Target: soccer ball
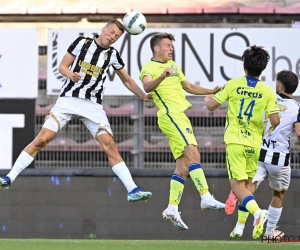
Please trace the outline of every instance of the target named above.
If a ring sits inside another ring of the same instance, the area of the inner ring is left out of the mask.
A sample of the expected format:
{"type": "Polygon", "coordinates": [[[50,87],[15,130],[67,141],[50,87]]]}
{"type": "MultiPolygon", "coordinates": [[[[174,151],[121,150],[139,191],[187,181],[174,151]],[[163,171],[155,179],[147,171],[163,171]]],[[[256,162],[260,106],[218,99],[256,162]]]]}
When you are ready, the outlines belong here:
{"type": "Polygon", "coordinates": [[[136,35],[140,34],[145,30],[147,23],[145,16],[141,13],[137,12],[130,12],[126,14],[123,19],[123,24],[127,32],[132,35],[136,35]]]}

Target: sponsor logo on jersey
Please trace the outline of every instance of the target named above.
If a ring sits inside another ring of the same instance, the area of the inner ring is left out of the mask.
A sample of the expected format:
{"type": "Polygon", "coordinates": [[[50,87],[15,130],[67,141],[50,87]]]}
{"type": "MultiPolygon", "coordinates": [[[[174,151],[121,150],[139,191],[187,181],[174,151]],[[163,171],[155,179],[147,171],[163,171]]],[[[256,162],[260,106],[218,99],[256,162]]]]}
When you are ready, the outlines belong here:
{"type": "Polygon", "coordinates": [[[270,140],[263,139],[263,146],[267,146],[265,147],[270,148],[271,145],[271,148],[275,149],[276,147],[277,140],[276,142],[276,140],[272,140],[268,139],[270,140]]]}
{"type": "Polygon", "coordinates": [[[250,137],[252,134],[246,129],[242,130],[244,129],[240,129],[240,132],[244,138],[250,137]]]}
{"type": "Polygon", "coordinates": [[[81,71],[86,74],[93,76],[96,78],[98,77],[99,73],[101,74],[103,73],[103,69],[99,67],[86,62],[81,60],[80,59],[78,64],[81,68],[81,71]]]}
{"type": "Polygon", "coordinates": [[[253,148],[245,148],[245,151],[246,155],[251,155],[255,154],[255,149],[253,148]]]}
{"type": "Polygon", "coordinates": [[[238,121],[239,125],[243,127],[244,128],[248,128],[250,124],[250,122],[245,122],[240,119],[238,119],[238,121]]]}
{"type": "Polygon", "coordinates": [[[237,87],[236,93],[240,95],[247,96],[253,98],[262,98],[263,94],[261,93],[253,92],[246,90],[245,91],[243,87],[239,87],[238,89],[237,87]]]}

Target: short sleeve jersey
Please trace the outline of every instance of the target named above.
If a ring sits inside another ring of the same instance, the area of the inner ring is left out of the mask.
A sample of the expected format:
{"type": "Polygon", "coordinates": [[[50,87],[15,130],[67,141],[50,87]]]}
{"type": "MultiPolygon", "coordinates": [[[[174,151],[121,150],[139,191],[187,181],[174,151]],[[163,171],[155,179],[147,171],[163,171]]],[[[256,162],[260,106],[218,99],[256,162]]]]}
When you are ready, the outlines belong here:
{"type": "Polygon", "coordinates": [[[279,116],[280,114],[280,123],[275,129],[271,124],[268,116],[266,114],[264,121],[264,128],[263,143],[261,152],[260,157],[260,161],[268,163],[275,165],[284,166],[288,166],[290,162],[289,163],[290,153],[290,138],[293,132],[294,128],[294,123],[300,122],[300,105],[293,99],[283,94],[277,95],[278,105],[280,109],[279,116]]]}
{"type": "Polygon", "coordinates": [[[70,68],[71,72],[80,72],[81,78],[78,82],[74,82],[67,77],[60,93],[60,97],[68,96],[89,99],[94,102],[101,104],[102,102],[106,86],[106,82],[105,81],[107,77],[109,67],[112,66],[115,70],[119,70],[124,67],[124,63],[117,50],[113,47],[103,48],[98,45],[93,37],[86,37],[80,36],[70,45],[67,51],[74,56],[75,56],[74,61],[70,68]]]}
{"type": "Polygon", "coordinates": [[[184,90],[181,84],[186,78],[181,70],[177,64],[172,60],[170,60],[165,63],[157,61],[152,59],[152,60],[143,66],[140,74],[139,79],[142,80],[144,76],[149,75],[151,76],[153,80],[157,79],[164,71],[165,67],[170,67],[173,69],[173,73],[170,77],[166,77],[157,87],[155,90],[151,91],[152,96],[154,102],[159,109],[157,115],[158,116],[162,116],[168,113],[178,113],[183,111],[192,106],[186,99],[186,95],[184,90]]]}
{"type": "Polygon", "coordinates": [[[279,108],[277,103],[276,96],[272,88],[255,78],[248,76],[229,80],[221,90],[221,91],[214,95],[214,99],[221,104],[228,101],[228,107],[226,120],[224,140],[226,144],[238,144],[260,148],[262,144],[263,126],[263,116],[266,111],[268,115],[279,112],[279,108]]]}

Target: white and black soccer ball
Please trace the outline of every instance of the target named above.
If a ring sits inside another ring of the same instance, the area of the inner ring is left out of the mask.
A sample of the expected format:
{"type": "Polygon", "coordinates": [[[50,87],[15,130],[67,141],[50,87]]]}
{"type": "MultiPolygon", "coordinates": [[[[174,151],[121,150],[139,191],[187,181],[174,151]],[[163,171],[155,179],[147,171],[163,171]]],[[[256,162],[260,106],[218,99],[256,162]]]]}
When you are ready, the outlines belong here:
{"type": "Polygon", "coordinates": [[[136,35],[140,34],[145,30],[147,23],[145,16],[142,13],[138,12],[130,12],[126,14],[123,19],[123,24],[127,32],[132,35],[136,35]]]}

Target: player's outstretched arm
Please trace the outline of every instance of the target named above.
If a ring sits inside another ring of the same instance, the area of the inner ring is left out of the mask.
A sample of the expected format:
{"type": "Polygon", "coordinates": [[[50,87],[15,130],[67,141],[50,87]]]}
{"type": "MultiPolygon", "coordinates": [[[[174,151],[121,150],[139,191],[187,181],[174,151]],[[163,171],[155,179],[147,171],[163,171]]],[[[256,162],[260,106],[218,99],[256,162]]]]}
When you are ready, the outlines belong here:
{"type": "Polygon", "coordinates": [[[207,95],[204,99],[206,107],[211,111],[213,111],[217,109],[221,104],[214,99],[213,96],[214,95],[207,95]]]}
{"type": "Polygon", "coordinates": [[[220,91],[221,87],[217,86],[212,89],[205,88],[191,83],[186,79],[187,80],[185,80],[181,82],[183,89],[187,92],[191,94],[198,95],[202,95],[215,94],[220,91]]]}
{"type": "Polygon", "coordinates": [[[149,101],[153,99],[152,98],[151,94],[147,94],[144,92],[142,90],[130,76],[124,68],[123,68],[119,70],[116,70],[116,73],[119,77],[123,83],[125,87],[131,91],[133,93],[138,96],[145,101],[149,101]]]}
{"type": "Polygon", "coordinates": [[[81,78],[81,75],[78,73],[80,72],[72,72],[69,67],[73,62],[75,58],[75,56],[74,56],[68,52],[64,55],[64,56],[59,66],[59,72],[64,76],[70,79],[74,82],[78,82],[81,78]]]}

